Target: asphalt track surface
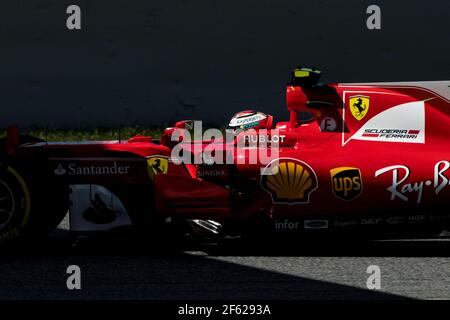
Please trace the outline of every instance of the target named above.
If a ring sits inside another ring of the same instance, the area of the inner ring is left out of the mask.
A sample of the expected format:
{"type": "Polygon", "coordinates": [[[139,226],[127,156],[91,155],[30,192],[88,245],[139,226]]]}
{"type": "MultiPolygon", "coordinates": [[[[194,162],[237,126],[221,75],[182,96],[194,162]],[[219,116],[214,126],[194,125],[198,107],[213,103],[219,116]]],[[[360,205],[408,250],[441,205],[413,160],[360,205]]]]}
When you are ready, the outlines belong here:
{"type": "Polygon", "coordinates": [[[274,300],[324,299],[450,299],[450,241],[444,240],[391,241],[375,242],[360,247],[356,243],[319,245],[314,247],[307,243],[286,243],[270,248],[231,246],[224,248],[209,246],[181,250],[164,248],[161,243],[135,243],[118,239],[114,240],[87,239],[75,245],[67,234],[67,219],[47,240],[21,252],[5,251],[0,254],[0,299],[153,299],[157,300],[236,299],[274,300]],[[78,265],[81,269],[81,290],[68,290],[66,286],[66,270],[69,265],[78,265]],[[381,270],[381,290],[367,290],[367,267],[371,265],[378,265],[381,270]]]}

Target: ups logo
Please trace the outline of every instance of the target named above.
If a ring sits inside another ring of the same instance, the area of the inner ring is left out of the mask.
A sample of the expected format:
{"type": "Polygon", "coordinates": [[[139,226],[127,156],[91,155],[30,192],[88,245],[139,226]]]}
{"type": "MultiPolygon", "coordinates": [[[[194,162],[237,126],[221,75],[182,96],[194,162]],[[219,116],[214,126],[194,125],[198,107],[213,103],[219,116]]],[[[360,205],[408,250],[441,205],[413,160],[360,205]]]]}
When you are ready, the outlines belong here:
{"type": "Polygon", "coordinates": [[[359,169],[350,167],[341,167],[330,170],[332,187],[333,193],[337,198],[347,201],[353,200],[354,199],[361,195],[363,187],[362,177],[359,169]]]}

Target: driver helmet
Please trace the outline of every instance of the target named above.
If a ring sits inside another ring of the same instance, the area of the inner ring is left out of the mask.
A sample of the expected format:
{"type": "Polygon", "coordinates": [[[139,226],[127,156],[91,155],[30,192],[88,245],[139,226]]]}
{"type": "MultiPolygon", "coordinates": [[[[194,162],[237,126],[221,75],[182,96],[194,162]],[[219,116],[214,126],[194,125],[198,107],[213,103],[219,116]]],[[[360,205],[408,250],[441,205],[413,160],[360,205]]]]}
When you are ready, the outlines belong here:
{"type": "Polygon", "coordinates": [[[229,123],[228,128],[234,131],[239,129],[244,131],[250,129],[256,129],[254,130],[263,129],[271,129],[273,121],[273,117],[264,113],[258,111],[252,110],[245,110],[235,114],[232,118],[229,123]]]}

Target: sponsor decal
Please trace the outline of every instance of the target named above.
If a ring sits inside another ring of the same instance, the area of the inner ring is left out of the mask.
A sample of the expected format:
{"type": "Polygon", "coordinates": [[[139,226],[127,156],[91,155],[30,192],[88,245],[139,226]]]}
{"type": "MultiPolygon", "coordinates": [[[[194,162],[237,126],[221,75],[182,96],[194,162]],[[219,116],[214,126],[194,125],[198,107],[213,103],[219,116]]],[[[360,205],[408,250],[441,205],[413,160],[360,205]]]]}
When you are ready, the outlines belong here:
{"type": "Polygon", "coordinates": [[[168,170],[168,158],[160,156],[154,156],[147,158],[147,168],[150,178],[153,179],[156,174],[167,174],[168,170]]]}
{"type": "Polygon", "coordinates": [[[388,129],[365,129],[363,135],[362,133],[362,137],[378,138],[382,138],[387,140],[392,139],[418,139],[420,135],[421,131],[422,130],[408,129],[410,130],[388,129]]]}
{"type": "Polygon", "coordinates": [[[425,181],[418,181],[412,182],[408,180],[411,171],[409,167],[402,165],[396,165],[390,166],[380,169],[375,172],[375,177],[390,173],[392,176],[392,184],[386,189],[390,194],[391,200],[399,199],[403,201],[408,202],[410,198],[410,194],[416,194],[416,203],[421,204],[425,187],[433,188],[436,195],[438,195],[444,188],[448,187],[450,183],[450,179],[445,175],[450,167],[450,162],[446,160],[442,160],[435,164],[433,178],[425,181]]]}
{"type": "Polygon", "coordinates": [[[386,223],[392,225],[402,224],[405,223],[406,219],[405,217],[399,216],[391,216],[393,217],[389,217],[386,219],[386,223]]]}
{"type": "Polygon", "coordinates": [[[349,97],[349,108],[354,118],[359,121],[363,119],[365,117],[369,110],[370,102],[370,97],[361,95],[355,95],[357,96],[353,96],[349,97]]]}
{"type": "Polygon", "coordinates": [[[279,135],[275,134],[273,135],[244,135],[245,142],[252,143],[279,143],[283,143],[285,139],[285,135],[279,135]]]}
{"type": "MultiPolygon", "coordinates": [[[[348,132],[342,131],[342,146],[352,140],[357,140],[383,142],[388,142],[421,143],[425,143],[425,101],[417,101],[405,103],[386,108],[383,111],[383,106],[380,106],[380,111],[365,122],[359,122],[366,114],[355,113],[356,105],[359,109],[364,108],[364,100],[354,100],[356,96],[349,97],[349,108],[353,116],[358,122],[352,121],[346,121],[346,125],[349,130],[348,132]]],[[[345,110],[344,112],[344,120],[345,118],[345,110]]]]}
{"type": "Polygon", "coordinates": [[[243,113],[238,117],[234,118],[230,121],[229,126],[232,127],[244,126],[244,128],[250,128],[257,125],[258,124],[257,122],[266,118],[267,117],[263,114],[256,112],[251,112],[247,113],[243,113]]]}
{"type": "Polygon", "coordinates": [[[362,224],[360,225],[377,225],[382,223],[384,219],[382,218],[363,218],[360,223],[362,224]]]}
{"type": "Polygon", "coordinates": [[[358,225],[358,221],[356,220],[336,220],[334,224],[335,227],[347,227],[356,226],[358,225]]]}
{"type": "Polygon", "coordinates": [[[59,164],[57,168],[54,170],[54,174],[57,175],[65,175],[67,172],[66,168],[65,170],[64,167],[63,168],[62,164],[59,164]]]}
{"type": "Polygon", "coordinates": [[[218,177],[225,176],[227,175],[224,169],[214,168],[199,168],[197,172],[197,176],[201,178],[202,177],[218,177]]]}
{"type": "Polygon", "coordinates": [[[291,221],[287,219],[285,219],[281,221],[277,220],[275,222],[275,230],[280,231],[295,231],[300,229],[301,227],[301,223],[296,221],[291,221]]]}
{"type": "Polygon", "coordinates": [[[412,224],[421,223],[425,222],[426,218],[426,216],[424,215],[412,215],[407,217],[407,223],[412,224]]]}
{"type": "Polygon", "coordinates": [[[318,182],[316,174],[310,166],[304,162],[296,159],[288,158],[281,158],[273,161],[263,169],[263,173],[261,177],[261,183],[262,189],[269,193],[272,198],[272,202],[276,204],[304,204],[309,203],[310,195],[318,186],[318,182]]]}
{"type": "Polygon", "coordinates": [[[337,123],[335,119],[331,117],[326,117],[322,119],[320,124],[320,128],[322,132],[332,132],[336,131],[337,127],[337,123]]]}
{"type": "Polygon", "coordinates": [[[429,217],[430,221],[439,221],[444,220],[442,221],[450,220],[450,216],[449,214],[445,215],[445,214],[443,215],[430,215],[429,217]]]}
{"type": "Polygon", "coordinates": [[[399,215],[387,217],[380,217],[374,216],[358,219],[352,219],[338,220],[334,221],[334,227],[355,227],[360,226],[391,225],[397,225],[414,224],[418,224],[427,222],[426,216],[421,214],[416,214],[414,215],[407,215],[403,216],[399,215]]]}
{"type": "Polygon", "coordinates": [[[305,220],[304,223],[304,228],[307,229],[324,229],[328,228],[329,225],[328,220],[305,220]]]}
{"type": "Polygon", "coordinates": [[[130,166],[118,165],[116,161],[112,163],[114,164],[101,166],[89,165],[80,165],[76,163],[69,163],[66,168],[62,164],[58,164],[57,168],[54,169],[54,174],[59,176],[66,175],[74,176],[87,175],[115,175],[128,174],[129,172],[130,166]]]}
{"type": "Polygon", "coordinates": [[[362,177],[361,174],[360,169],[351,167],[339,167],[330,170],[331,179],[332,187],[333,194],[338,198],[347,201],[353,200],[361,195],[363,187],[362,177]]]}
{"type": "Polygon", "coordinates": [[[274,221],[274,227],[276,231],[300,231],[304,229],[327,229],[331,227],[338,228],[344,228],[376,226],[380,227],[393,226],[404,226],[414,224],[422,224],[428,222],[428,220],[432,221],[439,220],[450,220],[450,214],[444,215],[431,215],[429,219],[424,214],[402,215],[398,214],[393,216],[371,216],[363,218],[358,218],[354,217],[348,218],[343,218],[335,220],[320,219],[308,220],[309,219],[303,220],[303,223],[286,219],[274,221]]]}

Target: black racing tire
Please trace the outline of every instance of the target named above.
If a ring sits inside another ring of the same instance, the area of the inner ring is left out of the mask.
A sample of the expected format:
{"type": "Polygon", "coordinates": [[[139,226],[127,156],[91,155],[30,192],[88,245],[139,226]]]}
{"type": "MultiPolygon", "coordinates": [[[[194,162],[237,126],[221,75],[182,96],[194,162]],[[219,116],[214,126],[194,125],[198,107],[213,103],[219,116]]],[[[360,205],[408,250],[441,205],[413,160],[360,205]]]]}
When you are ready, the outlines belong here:
{"type": "Polygon", "coordinates": [[[66,215],[69,207],[68,191],[60,186],[44,186],[35,185],[22,174],[20,170],[12,165],[0,164],[0,247],[9,244],[24,244],[37,243],[36,240],[42,239],[51,231],[56,228],[66,215]]]}
{"type": "Polygon", "coordinates": [[[12,241],[12,240],[19,239],[29,225],[31,210],[31,199],[29,190],[23,178],[16,170],[9,166],[0,165],[0,244],[12,241]]]}
{"type": "MultiPolygon", "coordinates": [[[[26,170],[23,170],[16,162],[14,156],[10,156],[6,154],[6,139],[0,139],[0,246],[15,244],[28,243],[42,238],[57,226],[63,219],[68,211],[69,203],[68,187],[51,185],[40,179],[33,179],[33,174],[26,170]]],[[[42,142],[42,140],[34,137],[21,135],[19,139],[20,144],[38,142],[42,142]]]]}

